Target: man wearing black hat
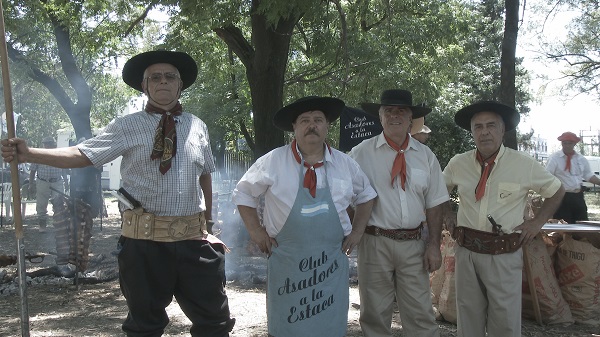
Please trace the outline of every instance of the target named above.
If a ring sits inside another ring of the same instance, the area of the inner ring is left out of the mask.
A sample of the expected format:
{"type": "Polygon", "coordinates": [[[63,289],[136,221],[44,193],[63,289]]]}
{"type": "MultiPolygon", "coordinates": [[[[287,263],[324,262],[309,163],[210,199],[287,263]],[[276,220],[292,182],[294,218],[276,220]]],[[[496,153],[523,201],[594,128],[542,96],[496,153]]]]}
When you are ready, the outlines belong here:
{"type": "MultiPolygon", "coordinates": [[[[69,184],[67,170],[42,164],[32,164],[30,167],[29,192],[31,196],[35,192],[36,202],[36,206],[37,220],[40,232],[47,232],[47,211],[49,199],[57,195],[57,191],[63,192],[68,189],[69,184]]],[[[45,137],[42,141],[43,148],[56,148],[57,145],[53,137],[45,137]]]]}
{"type": "Polygon", "coordinates": [[[457,244],[455,259],[456,291],[458,322],[458,337],[485,336],[494,337],[514,337],[521,336],[522,251],[520,247],[531,242],[558,206],[564,194],[564,189],[559,180],[550,174],[531,156],[503,146],[504,133],[515,128],[520,120],[518,112],[513,108],[494,101],[481,101],[468,106],[457,112],[454,119],[457,125],[471,132],[476,145],[476,149],[454,156],[443,171],[448,191],[457,188],[459,199],[458,215],[454,215],[447,207],[444,213],[445,223],[452,232],[457,244]],[[545,200],[541,208],[534,218],[524,221],[524,212],[529,189],[539,193],[545,200]]]}
{"type": "Polygon", "coordinates": [[[294,337],[317,336],[341,337],[346,335],[349,298],[349,266],[346,254],[350,254],[361,238],[376,194],[356,162],[345,154],[330,147],[325,142],[329,125],[339,118],[345,102],[335,98],[311,96],[300,99],[280,109],[273,118],[275,126],[285,131],[294,132],[294,139],[291,144],[275,149],[258,159],[240,180],[233,193],[233,198],[252,240],[268,255],[267,314],[269,335],[277,337],[294,337]],[[261,223],[257,210],[259,198],[264,196],[264,212],[261,223]],[[355,205],[356,209],[352,224],[346,210],[351,205],[355,205]]]}
{"type": "Polygon", "coordinates": [[[556,139],[561,142],[562,150],[554,153],[549,157],[546,170],[556,176],[562,183],[566,191],[565,195],[560,206],[555,213],[553,217],[556,219],[562,219],[568,223],[573,224],[581,220],[585,221],[588,220],[587,206],[585,200],[582,185],[583,180],[596,184],[600,184],[600,179],[591,171],[589,163],[585,157],[575,151],[574,147],[581,139],[572,132],[565,132],[556,139]]]}
{"type": "Polygon", "coordinates": [[[30,149],[22,139],[3,140],[2,154],[5,161],[33,162],[60,167],[84,167],[92,165],[98,168],[122,155],[121,173],[124,188],[128,193],[128,202],[120,203],[123,220],[119,257],[119,273],[121,289],[129,307],[129,314],[122,327],[128,336],[161,336],[169,321],[165,310],[174,296],[185,314],[192,321],[191,336],[226,337],[232,329],[235,321],[231,318],[225,289],[224,256],[225,248],[222,242],[207,232],[207,222],[211,221],[212,185],[211,174],[215,169],[206,124],[198,118],[184,111],[179,101],[181,92],[194,83],[198,72],[196,62],[186,53],[166,51],[152,51],[136,55],[126,62],[123,69],[123,80],[130,86],[146,94],[148,101],[145,110],[118,118],[111,122],[99,136],[84,141],[76,146],[56,149],[30,149]]]}
{"type": "Polygon", "coordinates": [[[367,337],[392,336],[391,323],[396,298],[404,332],[408,336],[439,336],[439,328],[432,309],[428,274],[440,268],[441,262],[440,242],[442,222],[441,205],[449,200],[438,160],[429,148],[411,137],[410,132],[413,119],[426,116],[432,109],[421,105],[414,105],[410,91],[393,89],[382,92],[380,103],[361,103],[363,110],[379,118],[383,127],[382,133],[359,144],[351,150],[350,156],[358,162],[378,194],[371,216],[358,249],[358,272],[360,300],[360,321],[363,334],[367,337]],[[427,242],[420,240],[425,220],[429,228],[429,237],[427,242]]]}

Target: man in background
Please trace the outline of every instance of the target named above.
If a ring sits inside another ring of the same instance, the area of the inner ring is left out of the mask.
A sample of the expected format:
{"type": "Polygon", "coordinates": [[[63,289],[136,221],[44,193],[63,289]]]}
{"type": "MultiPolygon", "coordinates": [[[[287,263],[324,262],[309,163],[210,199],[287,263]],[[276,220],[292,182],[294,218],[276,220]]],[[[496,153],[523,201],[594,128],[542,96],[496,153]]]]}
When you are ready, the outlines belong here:
{"type": "MultiPolygon", "coordinates": [[[[68,170],[42,164],[33,164],[30,166],[29,193],[30,196],[35,193],[36,199],[36,210],[39,228],[40,233],[47,231],[47,221],[48,217],[47,213],[48,203],[50,198],[54,198],[59,192],[64,193],[64,191],[69,189],[68,170]]],[[[45,137],[42,141],[43,148],[48,149],[56,148],[57,145],[53,137],[45,137]]]]}
{"type": "Polygon", "coordinates": [[[584,197],[582,185],[583,180],[596,184],[600,184],[600,179],[591,172],[589,163],[585,157],[574,150],[574,147],[581,139],[572,132],[565,132],[557,138],[561,142],[562,150],[554,153],[549,157],[546,170],[558,178],[562,183],[566,191],[565,195],[558,209],[554,214],[554,219],[562,219],[568,223],[573,224],[581,220],[588,220],[587,206],[584,197]]]}
{"type": "Polygon", "coordinates": [[[426,143],[430,136],[431,130],[429,127],[424,124],[424,117],[419,117],[421,118],[417,118],[413,119],[411,128],[410,133],[413,138],[424,144],[426,143]]]}

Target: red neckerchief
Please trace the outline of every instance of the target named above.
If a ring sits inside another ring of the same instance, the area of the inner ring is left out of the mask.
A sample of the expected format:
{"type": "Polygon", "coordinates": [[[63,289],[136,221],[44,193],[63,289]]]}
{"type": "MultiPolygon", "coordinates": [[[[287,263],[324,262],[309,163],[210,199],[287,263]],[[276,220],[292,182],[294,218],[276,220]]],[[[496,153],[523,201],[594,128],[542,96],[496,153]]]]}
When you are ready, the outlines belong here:
{"type": "MultiPolygon", "coordinates": [[[[313,199],[316,195],[317,178],[316,174],[315,169],[324,166],[324,161],[319,162],[312,165],[308,164],[305,160],[304,165],[307,169],[304,178],[303,187],[308,189],[313,199]]],[[[293,152],[294,157],[298,163],[302,163],[300,155],[298,152],[297,147],[296,140],[294,139],[291,144],[292,154],[293,152]]],[[[330,145],[326,144],[327,148],[331,154],[331,150],[330,145]]]]}
{"type": "Polygon", "coordinates": [[[495,160],[499,152],[500,147],[493,155],[486,159],[484,159],[479,151],[477,151],[476,158],[482,168],[480,179],[476,187],[475,191],[476,201],[478,201],[484,196],[485,192],[485,188],[487,181],[492,169],[495,164],[495,160]]]}
{"type": "Polygon", "coordinates": [[[406,164],[406,160],[404,154],[409,142],[409,135],[407,134],[404,142],[400,146],[394,142],[391,138],[387,137],[384,132],[385,141],[387,141],[388,145],[394,149],[397,153],[393,163],[391,174],[391,183],[393,187],[395,177],[400,175],[401,187],[404,191],[407,177],[406,164]]]}
{"type": "Polygon", "coordinates": [[[565,154],[567,158],[566,157],[566,162],[565,171],[567,171],[571,172],[571,160],[574,154],[575,154],[574,152],[570,154],[565,154]]]}
{"type": "Polygon", "coordinates": [[[160,158],[159,170],[163,175],[170,169],[172,158],[176,155],[177,141],[174,115],[175,116],[182,115],[182,107],[179,102],[169,111],[156,107],[148,102],[144,110],[149,113],[155,113],[163,115],[156,129],[154,139],[153,149],[151,155],[152,160],[160,158]]]}

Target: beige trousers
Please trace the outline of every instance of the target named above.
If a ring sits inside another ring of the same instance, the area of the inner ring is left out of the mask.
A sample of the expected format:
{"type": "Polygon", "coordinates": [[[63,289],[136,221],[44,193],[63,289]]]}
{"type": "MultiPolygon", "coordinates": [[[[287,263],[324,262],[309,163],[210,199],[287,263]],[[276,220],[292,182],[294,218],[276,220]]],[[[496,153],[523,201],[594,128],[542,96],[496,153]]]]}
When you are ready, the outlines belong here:
{"type": "Polygon", "coordinates": [[[523,266],[522,249],[512,253],[495,255],[475,253],[457,245],[455,259],[455,274],[458,322],[457,337],[485,337],[487,332],[487,337],[521,337],[521,320],[522,270],[523,266]]]}
{"type": "Polygon", "coordinates": [[[432,306],[428,272],[424,269],[423,260],[425,245],[424,240],[415,240],[397,241],[384,237],[364,234],[358,248],[358,271],[360,302],[360,323],[364,337],[387,337],[392,336],[391,324],[394,306],[394,298],[396,298],[401,318],[404,336],[419,337],[439,337],[439,327],[435,319],[432,306]]]}

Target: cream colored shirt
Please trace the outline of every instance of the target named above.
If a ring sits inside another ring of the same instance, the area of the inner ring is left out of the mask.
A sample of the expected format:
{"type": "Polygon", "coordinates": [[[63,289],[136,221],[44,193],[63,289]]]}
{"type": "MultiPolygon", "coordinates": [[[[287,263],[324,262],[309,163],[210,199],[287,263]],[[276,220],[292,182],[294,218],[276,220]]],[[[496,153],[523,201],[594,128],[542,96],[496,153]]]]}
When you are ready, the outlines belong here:
{"type": "Polygon", "coordinates": [[[495,164],[487,181],[484,197],[480,201],[475,201],[475,190],[481,175],[481,166],[476,159],[476,150],[472,150],[453,157],[444,170],[444,175],[449,192],[455,187],[458,187],[459,207],[456,225],[491,232],[493,227],[486,217],[489,213],[507,234],[512,232],[515,227],[523,223],[523,216],[528,193],[531,189],[545,198],[551,197],[557,192],[561,185],[561,181],[545,170],[543,166],[534,159],[528,155],[506,147],[502,145],[496,158],[495,164]]]}
{"type": "Polygon", "coordinates": [[[369,179],[378,196],[374,204],[368,224],[386,229],[409,229],[416,228],[425,218],[425,210],[441,204],[449,200],[449,196],[445,186],[439,162],[431,150],[411,137],[405,155],[407,166],[407,180],[404,191],[400,185],[400,179],[396,178],[392,186],[391,181],[391,171],[397,152],[388,145],[382,133],[377,136],[366,140],[353,148],[349,155],[357,161],[369,179]]]}

